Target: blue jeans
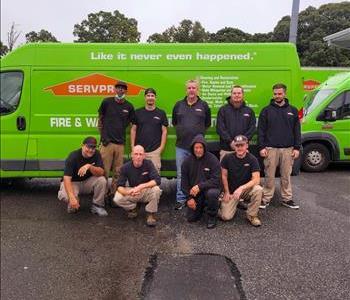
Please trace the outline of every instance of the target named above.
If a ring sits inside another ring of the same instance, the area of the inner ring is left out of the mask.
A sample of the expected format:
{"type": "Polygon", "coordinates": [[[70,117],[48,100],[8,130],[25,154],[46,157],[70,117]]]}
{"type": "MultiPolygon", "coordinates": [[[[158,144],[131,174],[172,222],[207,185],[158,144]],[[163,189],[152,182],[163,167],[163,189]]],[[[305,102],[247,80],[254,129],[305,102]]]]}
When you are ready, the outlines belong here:
{"type": "Polygon", "coordinates": [[[191,155],[191,152],[188,150],[177,147],[176,148],[176,157],[177,177],[177,185],[176,200],[177,202],[184,203],[186,200],[186,198],[184,194],[181,189],[181,166],[184,160],[190,155],[191,155]]]}

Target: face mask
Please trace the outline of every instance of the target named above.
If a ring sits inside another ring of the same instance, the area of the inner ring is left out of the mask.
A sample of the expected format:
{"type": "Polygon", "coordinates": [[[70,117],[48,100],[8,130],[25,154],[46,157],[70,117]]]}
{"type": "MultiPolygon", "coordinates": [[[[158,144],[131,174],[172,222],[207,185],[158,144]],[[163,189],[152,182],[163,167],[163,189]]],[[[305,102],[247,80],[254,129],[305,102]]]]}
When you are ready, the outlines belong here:
{"type": "Polygon", "coordinates": [[[116,99],[120,100],[124,99],[125,95],[126,94],[124,94],[120,96],[117,94],[115,96],[116,99]]]}

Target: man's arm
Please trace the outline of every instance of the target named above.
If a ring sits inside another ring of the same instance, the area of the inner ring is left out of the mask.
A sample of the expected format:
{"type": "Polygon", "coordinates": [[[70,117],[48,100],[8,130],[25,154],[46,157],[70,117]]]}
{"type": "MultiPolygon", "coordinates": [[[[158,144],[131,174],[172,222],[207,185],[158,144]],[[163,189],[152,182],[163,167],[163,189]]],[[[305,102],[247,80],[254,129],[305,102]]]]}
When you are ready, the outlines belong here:
{"type": "Polygon", "coordinates": [[[253,136],[255,131],[256,131],[256,119],[255,114],[253,110],[251,110],[250,114],[251,114],[250,116],[248,128],[246,132],[243,134],[248,138],[249,142],[251,140],[253,136]]]}
{"type": "Polygon", "coordinates": [[[80,205],[79,202],[74,193],[74,191],[71,179],[73,178],[70,176],[64,176],[63,179],[64,187],[66,192],[68,196],[69,205],[73,208],[78,209],[80,205]]]}
{"type": "Polygon", "coordinates": [[[230,198],[230,194],[228,182],[228,172],[226,168],[221,167],[221,174],[222,182],[224,190],[224,196],[223,200],[224,202],[228,202],[230,198]]]}
{"type": "Polygon", "coordinates": [[[258,171],[254,171],[256,172],[252,172],[252,176],[251,180],[243,185],[242,185],[235,190],[233,194],[235,199],[238,200],[244,191],[254,187],[254,186],[259,184],[260,182],[260,172],[258,171]]]}
{"type": "Polygon", "coordinates": [[[162,126],[162,133],[161,137],[160,152],[164,152],[163,151],[165,147],[167,136],[167,127],[163,125],[162,126]]]}
{"type": "Polygon", "coordinates": [[[230,135],[227,129],[225,124],[224,111],[223,107],[222,106],[219,110],[217,117],[217,120],[216,131],[222,140],[223,140],[228,143],[231,143],[233,139],[230,135]]]}
{"type": "Polygon", "coordinates": [[[133,124],[131,127],[130,132],[130,137],[131,151],[134,148],[135,144],[136,137],[137,125],[133,124]]]}

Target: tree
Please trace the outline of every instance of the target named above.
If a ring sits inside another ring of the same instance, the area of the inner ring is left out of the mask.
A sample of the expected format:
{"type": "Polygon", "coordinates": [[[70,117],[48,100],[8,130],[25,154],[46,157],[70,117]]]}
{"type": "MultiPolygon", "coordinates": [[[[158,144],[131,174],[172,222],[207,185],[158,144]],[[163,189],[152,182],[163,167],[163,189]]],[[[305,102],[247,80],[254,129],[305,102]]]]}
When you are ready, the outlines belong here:
{"type": "Polygon", "coordinates": [[[32,43],[37,42],[59,42],[53,34],[48,31],[44,29],[42,29],[38,32],[32,31],[26,34],[25,35],[26,41],[27,43],[32,42],[32,43]]]}
{"type": "Polygon", "coordinates": [[[75,24],[74,27],[73,35],[79,38],[74,42],[139,42],[140,38],[140,33],[137,28],[137,22],[135,19],[126,17],[117,10],[113,12],[114,13],[101,11],[97,13],[93,13],[89,14],[87,19],[83,20],[80,24],[75,24]]]}
{"type": "Polygon", "coordinates": [[[211,34],[210,39],[211,42],[227,43],[230,42],[242,42],[242,43],[250,41],[252,37],[251,35],[240,30],[236,28],[228,27],[226,27],[222,29],[213,34],[211,34]]]}
{"type": "Polygon", "coordinates": [[[181,21],[178,27],[173,26],[167,29],[162,33],[156,33],[150,36],[147,40],[147,42],[154,43],[164,42],[173,43],[179,42],[180,43],[196,43],[205,42],[209,41],[210,33],[206,31],[203,27],[199,21],[192,22],[191,20],[184,19],[186,20],[181,21]]]}
{"type": "Polygon", "coordinates": [[[4,56],[9,50],[7,46],[5,45],[0,41],[0,57],[4,56]]]}
{"type": "MultiPolygon", "coordinates": [[[[330,47],[322,40],[326,36],[350,27],[350,2],[343,2],[339,3],[333,3],[322,5],[317,9],[311,6],[299,13],[297,47],[300,59],[302,65],[309,66],[350,66],[350,51],[334,47],[330,47]]],[[[272,41],[288,41],[290,17],[285,15],[278,23],[274,29],[272,36],[272,41]]]]}
{"type": "Polygon", "coordinates": [[[13,22],[11,26],[10,30],[7,34],[8,47],[8,51],[12,51],[13,48],[15,44],[21,33],[22,32],[18,32],[15,28],[16,24],[13,22]]]}

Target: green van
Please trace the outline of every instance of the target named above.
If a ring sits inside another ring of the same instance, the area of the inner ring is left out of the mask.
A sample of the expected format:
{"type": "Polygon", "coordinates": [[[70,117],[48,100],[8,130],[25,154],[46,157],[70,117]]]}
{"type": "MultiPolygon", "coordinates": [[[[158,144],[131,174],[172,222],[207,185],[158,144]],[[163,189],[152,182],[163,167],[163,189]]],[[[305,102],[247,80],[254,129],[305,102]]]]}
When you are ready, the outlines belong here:
{"type": "Polygon", "coordinates": [[[345,72],[333,76],[313,91],[305,100],[304,115],[302,122],[302,141],[303,147],[302,168],[306,171],[316,172],[325,170],[331,161],[346,161],[350,162],[350,72],[345,72]]]}
{"type": "MultiPolygon", "coordinates": [[[[1,167],[0,174],[1,178],[12,177],[56,177],[62,175],[64,161],[70,151],[79,147],[83,138],[88,135],[99,137],[97,126],[97,111],[102,99],[114,94],[113,86],[118,79],[128,83],[128,93],[127,97],[136,108],[144,106],[143,90],[151,86],[157,90],[157,106],[165,110],[170,121],[173,107],[176,101],[183,98],[185,94],[185,82],[190,79],[197,79],[200,83],[200,96],[210,104],[212,116],[212,126],[208,129],[206,137],[214,149],[218,139],[215,128],[217,111],[226,101],[232,85],[239,84],[245,88],[245,100],[258,116],[262,108],[268,104],[272,94],[271,86],[279,81],[288,85],[288,95],[294,106],[301,108],[303,95],[299,59],[294,45],[286,43],[246,44],[122,44],[86,43],[82,44],[39,43],[25,45],[11,52],[1,60],[1,167]]],[[[162,156],[162,175],[175,174],[175,130],[169,127],[167,144],[162,156]]],[[[126,154],[130,149],[127,144],[126,154]]]]}

